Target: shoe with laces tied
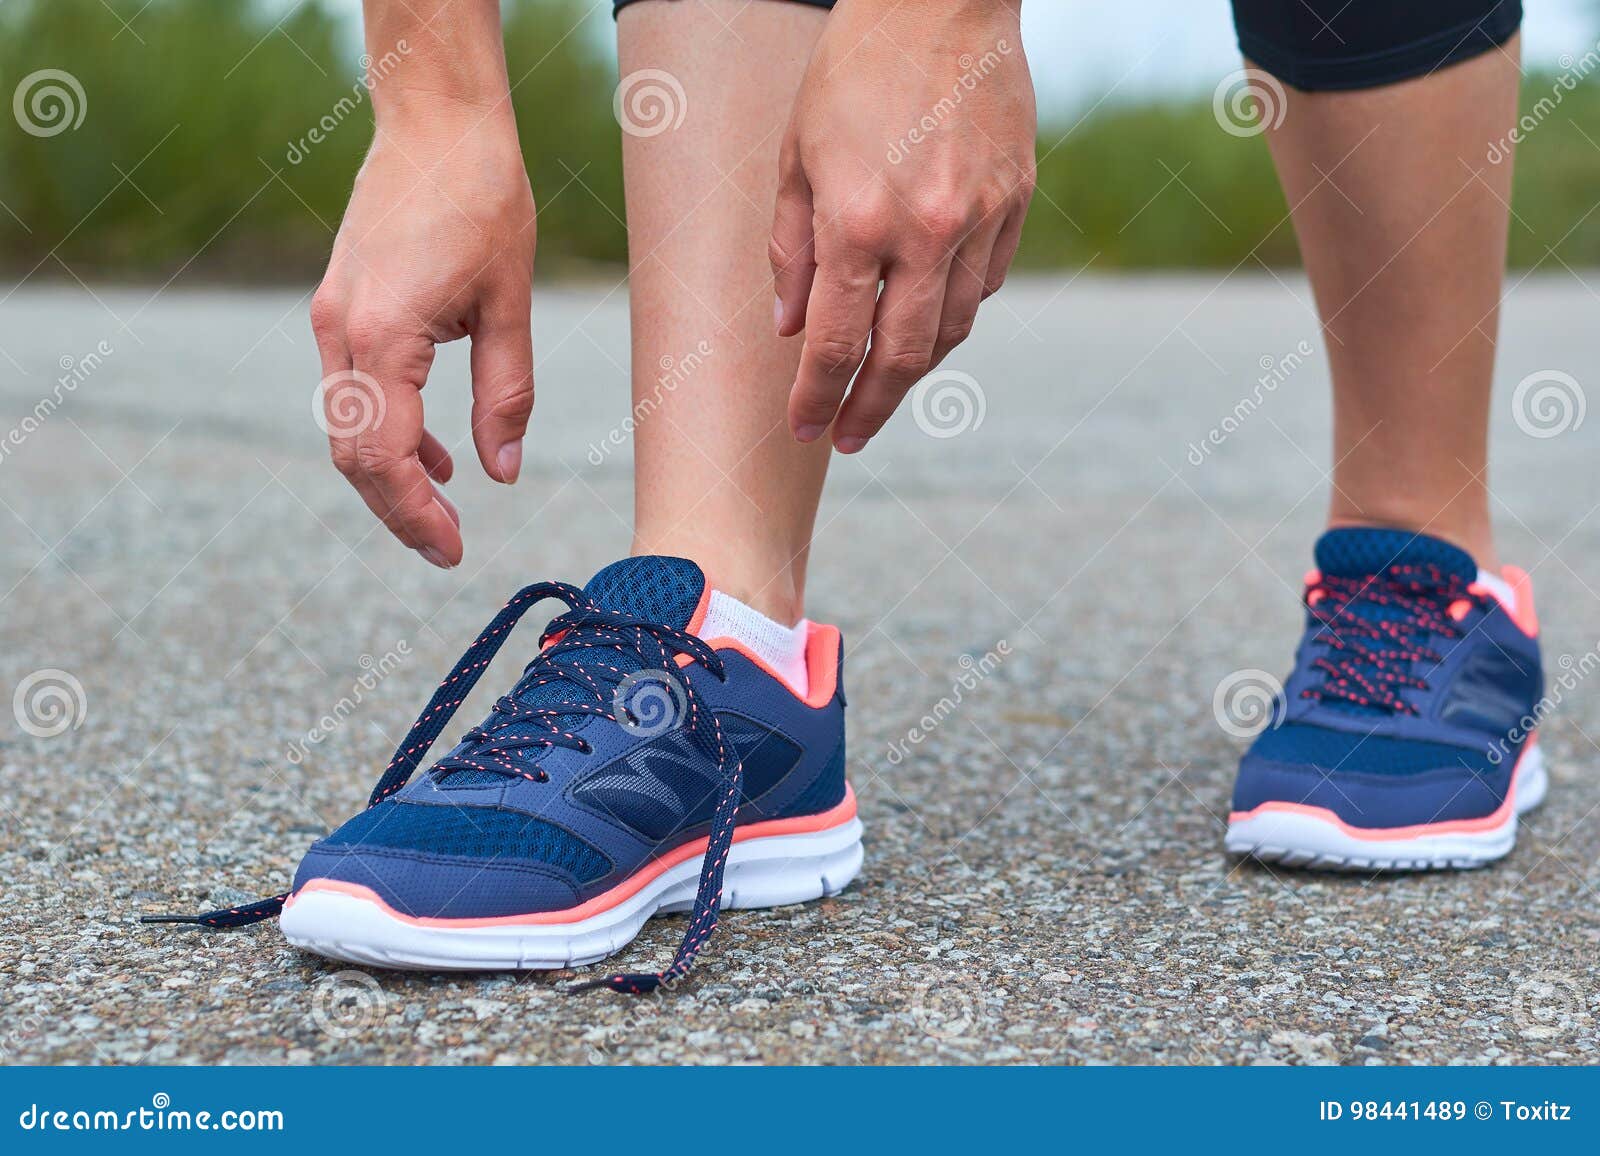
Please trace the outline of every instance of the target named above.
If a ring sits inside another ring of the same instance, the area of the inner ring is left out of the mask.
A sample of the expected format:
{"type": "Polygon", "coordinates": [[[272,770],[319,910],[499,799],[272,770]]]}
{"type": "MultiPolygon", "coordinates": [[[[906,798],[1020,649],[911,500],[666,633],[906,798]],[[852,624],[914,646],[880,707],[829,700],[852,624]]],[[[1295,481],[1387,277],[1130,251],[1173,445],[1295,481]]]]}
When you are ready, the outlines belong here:
{"type": "Polygon", "coordinates": [[[501,610],[441,685],[371,793],[368,808],[311,846],[285,895],[186,921],[230,927],[280,914],[280,929],[294,945],[331,958],[394,968],[483,970],[563,968],[593,963],[623,949],[654,914],[690,911],[689,926],[676,956],[662,971],[610,975],[585,985],[641,993],[685,975],[725,908],[777,906],[835,894],[854,878],[862,863],[861,826],[845,772],[841,636],[834,627],[803,623],[803,694],[740,639],[717,636],[707,613],[715,594],[697,564],[677,557],[634,557],[604,568],[585,588],[546,582],[524,588],[501,610]],[[414,773],[521,615],[549,597],[565,603],[518,682],[452,749],[420,775],[414,773]]]}
{"type": "Polygon", "coordinates": [[[1306,578],[1306,626],[1295,664],[1270,722],[1241,760],[1225,839],[1229,851],[1293,866],[1356,870],[1462,868],[1482,865],[1508,854],[1515,843],[1518,815],[1542,801],[1548,781],[1536,734],[1543,680],[1529,575],[1509,565],[1500,575],[1480,571],[1469,554],[1440,539],[1398,530],[1349,528],[1329,531],[1316,544],[1317,569],[1306,578]]]}

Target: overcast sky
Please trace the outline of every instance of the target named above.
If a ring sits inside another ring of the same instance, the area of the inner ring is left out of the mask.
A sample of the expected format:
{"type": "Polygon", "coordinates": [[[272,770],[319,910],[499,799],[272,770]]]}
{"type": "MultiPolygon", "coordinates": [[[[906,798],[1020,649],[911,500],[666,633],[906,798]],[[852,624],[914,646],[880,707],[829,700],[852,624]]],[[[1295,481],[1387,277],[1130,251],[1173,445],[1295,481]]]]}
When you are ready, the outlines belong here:
{"type": "MultiPolygon", "coordinates": [[[[1041,103],[1059,112],[1093,102],[1112,89],[1118,96],[1208,91],[1240,62],[1227,0],[1024,0],[1024,38],[1041,103]]],[[[1580,56],[1600,38],[1600,6],[1593,0],[1525,0],[1524,41],[1528,63],[1554,63],[1564,52],[1580,56]]]]}

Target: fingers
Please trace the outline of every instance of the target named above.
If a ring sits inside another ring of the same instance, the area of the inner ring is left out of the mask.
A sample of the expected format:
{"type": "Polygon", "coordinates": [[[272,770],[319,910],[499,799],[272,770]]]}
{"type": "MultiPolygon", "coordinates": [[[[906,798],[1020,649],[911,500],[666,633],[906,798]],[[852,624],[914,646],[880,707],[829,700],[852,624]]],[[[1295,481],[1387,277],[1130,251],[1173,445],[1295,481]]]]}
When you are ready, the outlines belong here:
{"type": "Polygon", "coordinates": [[[454,472],[453,460],[449,452],[439,440],[430,432],[424,430],[418,453],[419,459],[428,475],[435,483],[448,483],[454,472]]]}
{"type": "MultiPolygon", "coordinates": [[[[797,322],[804,324],[806,344],[790,403],[789,420],[797,441],[813,441],[832,422],[834,447],[844,453],[857,452],[877,433],[909,390],[970,333],[980,303],[1002,279],[1017,246],[1026,199],[998,189],[966,199],[924,189],[918,203],[861,195],[835,213],[815,213],[814,270],[804,316],[797,318],[791,297],[783,295],[781,335],[797,322]],[[885,267],[891,272],[879,298],[873,281],[885,267]]],[[[772,248],[775,275],[802,242],[794,207],[781,207],[772,248]]]]}
{"type": "Polygon", "coordinates": [[[451,501],[439,487],[435,486],[433,491],[435,499],[445,511],[459,531],[461,523],[459,512],[451,501]]]}
{"type": "MultiPolygon", "coordinates": [[[[459,513],[437,486],[451,479],[455,467],[449,450],[424,428],[421,396],[434,356],[434,342],[400,304],[385,302],[381,308],[347,304],[342,294],[325,286],[313,301],[313,324],[323,365],[323,406],[333,462],[377,516],[401,542],[443,569],[459,564],[462,554],[459,513]]],[[[474,387],[473,436],[480,459],[490,477],[509,483],[516,478],[521,462],[521,444],[533,403],[532,358],[527,285],[502,297],[498,309],[486,309],[472,329],[471,361],[474,387]]]]}
{"type": "Polygon", "coordinates": [[[857,369],[861,366],[872,328],[880,276],[879,261],[856,250],[833,260],[824,259],[817,267],[806,312],[806,337],[787,415],[795,438],[804,444],[818,439],[833,419],[857,369]]]}
{"type": "Polygon", "coordinates": [[[471,368],[473,383],[472,433],[481,464],[490,477],[508,485],[516,480],[522,463],[523,440],[534,403],[533,356],[531,343],[529,287],[523,286],[481,317],[471,336],[471,368]]]}
{"type": "Polygon", "coordinates": [[[382,424],[335,443],[335,462],[359,492],[371,511],[405,544],[436,566],[447,569],[460,563],[463,546],[456,521],[437,499],[435,488],[419,458],[423,414],[420,394],[412,387],[402,387],[386,392],[390,398],[388,412],[382,424]]]}
{"type": "Polygon", "coordinates": [[[998,211],[985,215],[952,246],[954,253],[946,263],[929,266],[930,254],[926,248],[892,269],[877,305],[870,349],[835,422],[834,445],[842,454],[858,452],[878,433],[912,387],[970,334],[981,302],[1001,286],[1018,245],[1027,202],[1002,216],[998,211]]]}
{"type": "MultiPolygon", "coordinates": [[[[985,278],[984,293],[985,298],[996,292],[1003,284],[1010,266],[1017,252],[1027,212],[1028,201],[1025,196],[1022,202],[1009,213],[997,236],[991,253],[985,278]]],[[[1027,188],[1031,194],[1031,178],[1027,188]]]]}
{"type": "Polygon", "coordinates": [[[891,270],[878,303],[870,351],[838,416],[833,436],[835,448],[846,454],[857,452],[881,429],[906,394],[929,369],[937,341],[949,272],[948,260],[936,267],[896,266],[891,270]]]}
{"type": "Polygon", "coordinates": [[[986,296],[986,283],[993,249],[1005,221],[998,216],[980,223],[958,247],[950,266],[933,354],[928,369],[936,368],[951,350],[965,340],[970,333],[980,304],[986,296]]]}
{"type": "Polygon", "coordinates": [[[794,153],[791,139],[785,146],[780,167],[780,178],[773,229],[769,245],[769,258],[773,271],[776,297],[775,318],[778,336],[787,337],[797,334],[805,327],[808,301],[816,272],[814,233],[814,208],[810,187],[794,153]]]}
{"type": "Polygon", "coordinates": [[[458,564],[463,553],[457,520],[439,499],[433,482],[447,480],[453,467],[448,453],[437,440],[424,432],[421,391],[434,355],[431,341],[381,318],[363,317],[359,310],[337,311],[314,307],[314,323],[324,368],[323,403],[332,460],[374,513],[400,541],[443,569],[458,564]]]}
{"type": "Polygon", "coordinates": [[[413,390],[410,395],[411,406],[400,402],[401,418],[336,445],[333,459],[369,508],[397,539],[443,570],[461,564],[461,531],[457,520],[438,500],[437,491],[422,467],[415,444],[421,440],[422,400],[413,390]]]}

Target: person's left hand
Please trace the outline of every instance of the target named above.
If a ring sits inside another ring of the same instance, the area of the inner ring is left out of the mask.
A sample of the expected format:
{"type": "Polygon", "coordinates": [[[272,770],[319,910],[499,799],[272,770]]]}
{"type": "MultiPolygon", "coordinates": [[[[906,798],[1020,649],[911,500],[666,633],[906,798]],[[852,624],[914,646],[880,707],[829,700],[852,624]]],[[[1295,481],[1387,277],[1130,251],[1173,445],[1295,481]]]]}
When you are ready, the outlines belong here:
{"type": "Polygon", "coordinates": [[[1014,256],[1034,184],[1036,115],[1032,84],[1020,38],[1020,0],[847,0],[829,15],[795,104],[782,151],[780,185],[770,251],[778,299],[776,314],[779,336],[807,335],[789,406],[789,423],[799,442],[814,441],[833,423],[833,445],[843,453],[857,452],[876,434],[912,386],[969,334],[980,301],[998,289],[1014,256]]]}

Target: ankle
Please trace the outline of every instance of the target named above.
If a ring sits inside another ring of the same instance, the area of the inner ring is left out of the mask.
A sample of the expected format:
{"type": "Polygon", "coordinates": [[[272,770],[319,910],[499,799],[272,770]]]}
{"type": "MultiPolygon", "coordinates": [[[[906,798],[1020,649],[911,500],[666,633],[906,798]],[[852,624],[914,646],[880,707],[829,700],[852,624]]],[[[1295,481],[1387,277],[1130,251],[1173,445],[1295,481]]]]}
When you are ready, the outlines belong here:
{"type": "Polygon", "coordinates": [[[702,567],[710,586],[783,626],[794,626],[804,617],[804,555],[794,561],[736,555],[708,548],[702,543],[673,543],[636,538],[631,552],[635,555],[661,554],[689,558],[702,567]]]}
{"type": "Polygon", "coordinates": [[[781,625],[794,626],[804,617],[803,600],[791,581],[776,582],[760,585],[750,582],[729,584],[717,575],[708,571],[715,588],[781,625]]]}

